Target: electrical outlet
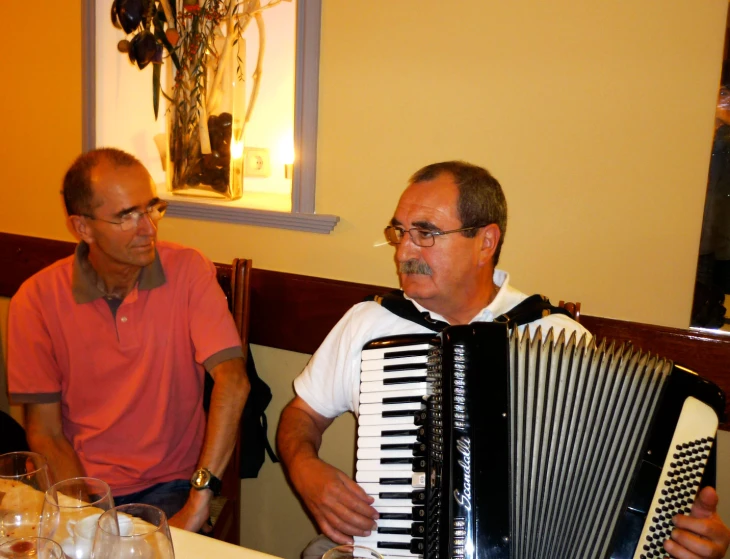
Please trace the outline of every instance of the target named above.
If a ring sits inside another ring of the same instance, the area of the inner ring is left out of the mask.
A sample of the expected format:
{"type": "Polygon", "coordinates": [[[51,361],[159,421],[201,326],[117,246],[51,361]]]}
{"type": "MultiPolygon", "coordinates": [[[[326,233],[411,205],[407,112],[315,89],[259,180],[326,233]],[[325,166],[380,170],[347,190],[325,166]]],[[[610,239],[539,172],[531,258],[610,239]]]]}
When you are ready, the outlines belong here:
{"type": "Polygon", "coordinates": [[[252,148],[244,148],[244,177],[269,177],[271,173],[270,164],[269,150],[265,148],[252,148]]]}

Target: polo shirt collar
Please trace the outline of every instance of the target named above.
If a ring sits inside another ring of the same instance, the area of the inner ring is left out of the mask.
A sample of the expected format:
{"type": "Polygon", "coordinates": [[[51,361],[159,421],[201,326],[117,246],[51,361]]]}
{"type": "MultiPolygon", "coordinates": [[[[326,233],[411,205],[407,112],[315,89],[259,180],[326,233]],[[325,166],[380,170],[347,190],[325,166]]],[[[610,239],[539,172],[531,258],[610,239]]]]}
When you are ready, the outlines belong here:
{"type": "MultiPolygon", "coordinates": [[[[509,274],[502,270],[495,269],[493,275],[493,282],[499,289],[497,294],[490,304],[481,310],[470,322],[490,322],[496,317],[506,312],[515,305],[509,293],[509,274]]],[[[409,297],[404,292],[404,298],[410,300],[419,311],[423,313],[428,313],[432,319],[444,322],[448,322],[446,319],[437,313],[430,311],[409,297]]]]}
{"type": "MultiPolygon", "coordinates": [[[[99,276],[92,266],[88,259],[89,245],[82,241],[76,247],[72,272],[72,293],[76,303],[83,304],[91,302],[107,295],[99,286],[99,276]]],[[[137,290],[151,290],[166,284],[166,279],[159,255],[155,248],[155,260],[149,265],[142,268],[137,283],[137,290]]]]}

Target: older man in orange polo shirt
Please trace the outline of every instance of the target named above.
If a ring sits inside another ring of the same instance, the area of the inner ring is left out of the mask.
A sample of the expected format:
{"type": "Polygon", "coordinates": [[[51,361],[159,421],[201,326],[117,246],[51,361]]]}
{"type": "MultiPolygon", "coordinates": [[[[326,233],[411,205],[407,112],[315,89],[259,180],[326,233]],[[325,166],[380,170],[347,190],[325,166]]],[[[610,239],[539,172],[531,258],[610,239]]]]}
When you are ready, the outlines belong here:
{"type": "Polygon", "coordinates": [[[171,524],[190,530],[201,530],[209,516],[209,504],[234,447],[237,425],[249,391],[240,340],[211,262],[196,250],[157,241],[157,227],[167,205],[157,197],[150,175],[138,160],[123,151],[107,148],[86,153],[76,160],[65,176],[63,190],[69,227],[80,241],[74,256],[56,262],[24,282],[10,305],[8,371],[11,400],[26,405],[26,429],[30,448],[46,456],[56,480],[87,475],[109,482],[117,504],[131,501],[155,504],[169,512],[171,524]],[[208,370],[215,380],[207,424],[202,405],[204,370],[208,370]]]}

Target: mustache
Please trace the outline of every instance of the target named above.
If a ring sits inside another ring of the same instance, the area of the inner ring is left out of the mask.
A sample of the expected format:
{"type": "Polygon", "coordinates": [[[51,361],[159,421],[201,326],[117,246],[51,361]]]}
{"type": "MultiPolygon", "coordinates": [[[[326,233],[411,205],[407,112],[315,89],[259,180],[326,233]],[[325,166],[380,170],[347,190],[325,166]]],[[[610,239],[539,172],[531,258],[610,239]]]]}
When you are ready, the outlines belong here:
{"type": "Polygon", "coordinates": [[[433,271],[427,263],[416,259],[409,259],[399,264],[399,273],[404,274],[411,274],[426,275],[430,276],[433,275],[433,271]]]}

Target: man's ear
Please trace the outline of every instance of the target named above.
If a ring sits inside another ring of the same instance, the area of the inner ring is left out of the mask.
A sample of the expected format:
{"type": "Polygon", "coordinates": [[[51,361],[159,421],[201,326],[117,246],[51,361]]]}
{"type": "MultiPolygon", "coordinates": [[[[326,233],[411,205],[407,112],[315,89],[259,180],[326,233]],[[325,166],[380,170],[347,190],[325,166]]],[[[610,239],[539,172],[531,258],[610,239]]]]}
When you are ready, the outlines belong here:
{"type": "Polygon", "coordinates": [[[485,264],[491,264],[493,260],[493,256],[497,248],[501,236],[501,232],[497,224],[491,224],[484,227],[481,233],[482,238],[482,242],[480,256],[480,263],[485,264]]]}
{"type": "Polygon", "coordinates": [[[88,218],[76,215],[67,216],[67,228],[74,236],[78,240],[86,242],[88,244],[92,244],[94,240],[93,232],[88,222],[88,218]]]}

